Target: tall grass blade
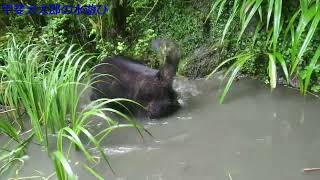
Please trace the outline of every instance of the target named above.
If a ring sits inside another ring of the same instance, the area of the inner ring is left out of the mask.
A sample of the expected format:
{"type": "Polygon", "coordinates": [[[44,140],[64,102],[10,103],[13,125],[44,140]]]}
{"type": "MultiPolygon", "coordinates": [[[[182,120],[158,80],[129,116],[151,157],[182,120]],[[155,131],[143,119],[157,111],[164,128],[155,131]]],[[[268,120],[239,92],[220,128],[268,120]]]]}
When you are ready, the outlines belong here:
{"type": "Polygon", "coordinates": [[[279,61],[280,63],[285,76],[287,82],[289,85],[289,79],[290,79],[286,63],[281,53],[277,52],[275,52],[274,55],[278,62],[279,61]]]}
{"type": "Polygon", "coordinates": [[[237,65],[234,70],[233,70],[227,83],[220,98],[220,104],[222,104],[226,95],[228,92],[234,79],[241,68],[244,62],[244,61],[241,63],[237,64],[237,65]]]}
{"type": "Polygon", "coordinates": [[[90,162],[94,162],[94,160],[93,158],[84,146],[78,135],[72,129],[68,127],[64,127],[66,128],[61,129],[58,134],[58,140],[60,140],[56,143],[58,143],[58,147],[60,152],[63,152],[62,143],[63,143],[62,138],[63,140],[62,136],[70,140],[69,141],[75,144],[77,148],[78,148],[83,152],[85,156],[90,162]],[[68,133],[69,135],[65,134],[68,133]]]}
{"type": "Polygon", "coordinates": [[[222,37],[220,41],[221,44],[223,44],[224,39],[226,35],[229,30],[231,23],[234,19],[238,10],[239,3],[238,1],[240,0],[235,0],[234,5],[232,9],[232,11],[231,15],[228,19],[224,29],[222,37]]]}
{"type": "Polygon", "coordinates": [[[307,35],[303,43],[302,47],[301,47],[297,58],[300,59],[301,59],[305,51],[306,51],[309,44],[316,30],[317,30],[320,19],[320,11],[314,18],[310,27],[307,35]]]}
{"type": "Polygon", "coordinates": [[[246,18],[246,15],[255,3],[257,1],[255,0],[250,0],[248,1],[244,1],[243,0],[242,5],[239,16],[240,16],[240,22],[243,24],[246,18]]]}
{"type": "MultiPolygon", "coordinates": [[[[94,143],[95,146],[100,153],[103,158],[107,163],[112,172],[114,173],[114,171],[107,156],[104,152],[102,148],[101,148],[99,143],[98,142],[90,132],[82,127],[81,127],[78,129],[82,132],[89,138],[90,142],[94,143]]],[[[112,130],[114,130],[113,128],[112,130]]]]}
{"type": "Polygon", "coordinates": [[[225,6],[225,2],[226,4],[227,0],[222,0],[222,1],[219,8],[216,19],[216,23],[215,21],[216,24],[219,19],[222,13],[225,6]]]}
{"type": "MultiPolygon", "coordinates": [[[[233,69],[229,79],[226,85],[220,98],[220,104],[222,104],[226,95],[228,92],[230,88],[233,81],[237,74],[241,69],[244,64],[253,57],[253,54],[243,54],[243,56],[239,56],[238,60],[230,67],[228,71],[232,69],[233,69]],[[234,70],[233,68],[234,66],[234,70]]],[[[226,75],[228,73],[227,71],[226,75]]]]}
{"type": "Polygon", "coordinates": [[[275,88],[277,83],[277,77],[276,64],[276,60],[274,55],[270,53],[267,53],[269,57],[268,76],[269,74],[270,84],[271,90],[275,88]]]}
{"type": "Polygon", "coordinates": [[[291,56],[293,60],[291,64],[291,69],[290,74],[292,75],[295,71],[298,64],[300,63],[301,59],[300,59],[297,57],[298,53],[298,47],[300,43],[300,40],[305,29],[308,24],[313,18],[316,14],[316,10],[314,5],[310,9],[302,11],[302,13],[300,17],[299,23],[295,33],[294,40],[292,43],[292,45],[291,56]]]}
{"type": "Polygon", "coordinates": [[[319,59],[320,55],[320,46],[319,46],[316,51],[309,64],[306,69],[307,69],[305,81],[304,79],[304,89],[303,91],[305,95],[307,91],[307,89],[308,89],[311,77],[311,76],[316,65],[319,59]]]}
{"type": "Polygon", "coordinates": [[[274,0],[269,0],[268,6],[267,19],[266,31],[268,31],[269,27],[270,20],[273,8],[274,0]]]}
{"type": "Polygon", "coordinates": [[[57,151],[53,153],[53,159],[56,172],[57,178],[60,180],[65,180],[69,179],[72,180],[76,180],[77,178],[75,174],[73,172],[67,160],[64,156],[60,151],[57,151]]]}
{"type": "Polygon", "coordinates": [[[262,26],[261,22],[258,22],[257,27],[256,27],[254,35],[252,39],[252,47],[254,47],[256,40],[262,27],[262,26]]]}
{"type": "Polygon", "coordinates": [[[248,18],[247,16],[244,20],[244,24],[243,22],[240,33],[238,39],[239,42],[244,32],[252,18],[253,17],[260,6],[263,0],[256,0],[254,5],[251,10],[248,16],[248,18]]]}
{"type": "Polygon", "coordinates": [[[206,80],[207,80],[215,73],[224,65],[233,60],[238,59],[243,57],[248,56],[248,53],[243,53],[245,54],[240,54],[225,60],[221,63],[208,75],[207,74],[206,80]]]}
{"type": "Polygon", "coordinates": [[[309,5],[308,0],[300,0],[300,4],[302,12],[305,13],[308,9],[308,3],[309,5]]]}
{"type": "Polygon", "coordinates": [[[204,23],[208,22],[207,21],[211,15],[216,9],[216,7],[220,4],[222,0],[218,0],[213,3],[215,4],[213,4],[211,9],[206,18],[204,23]]]}
{"type": "Polygon", "coordinates": [[[15,141],[19,143],[20,141],[20,136],[19,138],[18,133],[16,129],[6,120],[2,119],[1,121],[0,119],[0,133],[3,133],[7,135],[11,138],[15,140],[15,141]]]}
{"type": "Polygon", "coordinates": [[[93,176],[99,180],[104,180],[104,178],[102,177],[95,171],[87,165],[85,164],[83,164],[83,167],[89,171],[93,176]]]}
{"type": "MultiPolygon", "coordinates": [[[[284,39],[286,39],[288,32],[293,29],[294,22],[295,22],[298,16],[299,14],[300,16],[301,10],[300,8],[299,10],[294,13],[292,17],[291,17],[286,29],[285,30],[284,35],[284,39]]],[[[294,33],[293,34],[294,36],[294,33]]],[[[293,40],[292,41],[293,43],[293,40]]]]}
{"type": "Polygon", "coordinates": [[[274,17],[274,27],[273,44],[273,49],[274,53],[276,51],[276,47],[278,42],[278,40],[280,33],[281,28],[280,26],[281,14],[282,4],[282,0],[275,0],[274,17]]]}

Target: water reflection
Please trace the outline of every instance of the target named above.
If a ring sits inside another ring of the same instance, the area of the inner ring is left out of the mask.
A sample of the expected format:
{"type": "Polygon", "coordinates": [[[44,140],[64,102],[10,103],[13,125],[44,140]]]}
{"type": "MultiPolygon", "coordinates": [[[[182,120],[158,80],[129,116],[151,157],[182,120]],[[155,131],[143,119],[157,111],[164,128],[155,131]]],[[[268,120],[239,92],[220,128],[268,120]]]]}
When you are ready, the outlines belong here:
{"type": "MultiPolygon", "coordinates": [[[[271,93],[267,85],[253,80],[243,80],[235,82],[223,105],[218,104],[219,81],[215,80],[211,81],[178,79],[175,83],[175,87],[179,92],[183,108],[172,117],[158,121],[141,121],[152,134],[154,138],[147,136],[142,140],[136,131],[131,129],[122,129],[113,133],[109,139],[103,143],[104,149],[110,157],[110,161],[117,175],[113,175],[105,164],[98,165],[95,169],[107,179],[124,180],[193,180],[197,179],[206,180],[268,180],[320,180],[320,173],[302,173],[301,169],[309,167],[320,167],[320,158],[318,154],[320,147],[320,133],[319,129],[320,123],[318,114],[320,105],[319,100],[313,97],[301,97],[298,91],[286,88],[280,87],[271,93]]],[[[51,169],[50,162],[45,160],[47,155],[39,156],[37,148],[31,148],[29,152],[31,159],[27,162],[23,172],[26,176],[32,174],[33,169],[51,169]]],[[[80,179],[94,179],[91,175],[80,169],[76,169],[80,179]]],[[[76,160],[82,158],[75,155],[76,160]]],[[[93,148],[91,152],[97,152],[93,148]]]]}

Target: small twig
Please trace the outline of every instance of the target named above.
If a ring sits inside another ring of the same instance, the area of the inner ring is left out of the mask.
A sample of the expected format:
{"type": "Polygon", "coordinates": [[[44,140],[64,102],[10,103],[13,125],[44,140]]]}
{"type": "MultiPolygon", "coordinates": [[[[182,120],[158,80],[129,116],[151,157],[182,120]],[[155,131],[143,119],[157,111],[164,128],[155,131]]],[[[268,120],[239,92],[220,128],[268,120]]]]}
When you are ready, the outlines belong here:
{"type": "Polygon", "coordinates": [[[23,177],[13,178],[9,178],[9,180],[20,180],[33,179],[40,179],[38,178],[43,179],[45,178],[41,176],[29,176],[27,177],[23,177]]]}
{"type": "Polygon", "coordinates": [[[307,173],[311,172],[320,171],[320,168],[305,168],[304,167],[303,172],[307,173]]]}
{"type": "Polygon", "coordinates": [[[146,15],[143,19],[142,21],[144,21],[147,17],[153,10],[157,4],[158,2],[158,0],[156,0],[156,1],[151,9],[146,15]]]}
{"type": "Polygon", "coordinates": [[[231,175],[229,171],[228,175],[229,179],[232,180],[233,180],[231,175]]]}
{"type": "Polygon", "coordinates": [[[44,179],[47,180],[48,180],[52,178],[56,173],[55,172],[51,174],[46,178],[44,179]]]}
{"type": "Polygon", "coordinates": [[[16,111],[16,109],[9,109],[11,110],[0,111],[0,115],[2,113],[7,113],[12,111],[16,111]]]}
{"type": "Polygon", "coordinates": [[[21,133],[20,135],[23,135],[28,133],[32,131],[32,129],[30,129],[26,131],[21,133]]]}

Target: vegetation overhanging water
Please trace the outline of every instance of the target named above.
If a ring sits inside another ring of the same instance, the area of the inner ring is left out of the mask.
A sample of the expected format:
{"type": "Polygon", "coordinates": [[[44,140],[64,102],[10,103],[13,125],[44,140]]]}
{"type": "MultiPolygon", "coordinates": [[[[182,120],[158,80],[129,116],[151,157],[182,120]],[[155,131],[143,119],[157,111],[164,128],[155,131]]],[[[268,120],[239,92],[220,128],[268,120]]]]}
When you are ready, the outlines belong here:
{"type": "MultiPolygon", "coordinates": [[[[225,101],[231,112],[235,112],[239,107],[232,106],[231,98],[235,103],[244,94],[235,86],[234,92],[231,87],[232,83],[240,74],[256,78],[270,85],[271,90],[275,89],[279,82],[299,89],[301,94],[306,95],[309,91],[318,95],[319,89],[320,67],[318,61],[320,54],[319,40],[320,0],[296,0],[290,1],[268,0],[219,0],[215,1],[205,0],[195,2],[187,1],[151,1],[111,0],[108,14],[95,16],[76,16],[67,14],[50,16],[31,14],[21,15],[0,13],[0,70],[1,76],[0,89],[1,113],[0,130],[5,140],[0,152],[0,175],[15,167],[24,164],[27,147],[43,147],[52,161],[55,171],[50,177],[56,176],[60,179],[77,178],[68,161],[74,148],[86,158],[80,163],[90,174],[99,179],[104,179],[93,167],[99,161],[87,148],[94,146],[108,165],[110,163],[107,155],[101,145],[114,129],[135,128],[138,135],[144,133],[144,129],[139,122],[113,109],[105,108],[104,104],[114,101],[131,101],[124,99],[106,99],[88,103],[83,107],[79,107],[82,95],[91,85],[89,78],[91,69],[102,57],[114,54],[123,54],[143,59],[153,68],[158,68],[161,63],[151,52],[149,44],[156,37],[167,37],[179,41],[183,52],[182,57],[183,61],[179,67],[178,74],[194,78],[201,77],[211,78],[219,69],[226,70],[224,78],[229,77],[219,99],[220,103],[225,101]],[[88,128],[92,122],[91,117],[99,116],[107,127],[93,134],[88,128]],[[106,115],[105,111],[110,111],[130,124],[120,124],[113,117],[106,115]],[[228,91],[232,92],[227,96],[228,91]]],[[[317,125],[313,118],[317,104],[300,104],[292,99],[299,99],[298,94],[290,96],[283,92],[283,97],[287,97],[286,101],[293,103],[312,115],[299,119],[300,124],[292,126],[287,118],[295,119],[295,108],[274,105],[279,109],[273,111],[289,111],[279,126],[271,128],[275,131],[285,123],[284,134],[288,135],[295,128],[304,127],[304,121],[317,125]]],[[[305,130],[301,130],[304,135],[292,133],[298,139],[291,141],[303,144],[302,140],[310,143],[310,152],[316,142],[310,134],[315,131],[310,126],[305,130]]],[[[47,4],[51,2],[36,0],[25,4],[47,4]]],[[[265,107],[258,109],[252,107],[256,112],[263,113],[265,107]]],[[[241,104],[255,105],[255,102],[249,100],[241,104]]],[[[213,117],[219,116],[219,110],[212,114],[205,111],[213,117]]],[[[289,172],[285,178],[296,179],[299,175],[291,177],[289,172]]],[[[296,155],[310,159],[297,151],[294,151],[296,155]]],[[[244,113],[255,114],[251,110],[245,109],[244,113]]],[[[194,172],[184,178],[189,178],[199,172],[194,172]]],[[[306,165],[317,166],[317,160],[314,162],[306,165]]],[[[282,152],[281,147],[275,145],[278,152],[282,152]]],[[[80,4],[85,5],[94,3],[88,1],[80,4]]],[[[261,97],[251,92],[251,97],[261,97]]],[[[213,138],[220,134],[208,134],[213,138]]],[[[220,107],[209,104],[212,109],[220,107]]],[[[299,145],[292,148],[301,149],[299,145]]],[[[275,171],[285,169],[278,167],[275,171]]],[[[219,124],[209,124],[214,127],[219,124]]],[[[263,141],[269,141],[267,136],[263,141]]],[[[204,135],[197,140],[201,141],[204,135]]],[[[62,4],[66,2],[55,1],[62,4]]],[[[228,124],[233,127],[233,123],[228,124]]]]}

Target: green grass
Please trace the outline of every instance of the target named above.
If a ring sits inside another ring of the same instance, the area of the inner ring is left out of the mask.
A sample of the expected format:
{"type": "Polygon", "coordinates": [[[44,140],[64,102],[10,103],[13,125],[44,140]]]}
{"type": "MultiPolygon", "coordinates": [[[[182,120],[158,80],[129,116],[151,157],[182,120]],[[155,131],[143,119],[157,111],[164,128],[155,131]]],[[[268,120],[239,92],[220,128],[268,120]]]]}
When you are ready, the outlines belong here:
{"type": "MultiPolygon", "coordinates": [[[[53,161],[56,175],[59,179],[74,179],[75,175],[67,161],[69,159],[70,151],[73,146],[84,154],[89,164],[94,164],[98,163],[93,156],[88,150],[88,145],[85,145],[79,135],[84,135],[89,142],[89,145],[96,147],[99,151],[101,156],[112,170],[110,163],[100,144],[113,131],[119,128],[136,128],[141,135],[142,127],[126,115],[113,109],[107,108],[105,105],[112,102],[131,101],[124,99],[102,99],[92,102],[80,111],[79,106],[81,96],[87,89],[91,87],[90,74],[86,64],[96,57],[92,55],[83,53],[81,48],[76,49],[74,45],[67,47],[61,47],[57,50],[53,52],[48,52],[36,44],[31,44],[27,42],[21,43],[16,41],[13,35],[6,48],[1,53],[4,65],[0,66],[1,80],[0,84],[3,89],[0,93],[0,99],[4,106],[8,108],[8,112],[4,113],[8,120],[4,121],[0,121],[0,132],[7,135],[11,139],[9,143],[14,142],[15,148],[8,150],[2,148],[1,163],[7,165],[23,156],[25,149],[33,136],[40,145],[46,147],[48,154],[53,157],[53,161]],[[106,128],[94,134],[88,130],[87,126],[92,117],[98,117],[107,124],[106,128]],[[126,120],[129,124],[120,124],[115,120],[108,116],[107,112],[111,112],[126,120]],[[49,143],[49,137],[52,134],[57,134],[56,144],[49,143]],[[26,124],[31,124],[31,129],[30,133],[26,128],[26,124]],[[28,138],[24,139],[21,132],[28,134],[28,138]],[[27,114],[27,118],[22,118],[23,113],[27,114]],[[56,152],[50,152],[49,149],[56,149],[56,152]]],[[[100,177],[89,165],[83,162],[83,167],[95,176],[100,177]]]]}
{"type": "MultiPolygon", "coordinates": [[[[280,0],[235,0],[231,2],[232,7],[227,6],[227,0],[219,0],[213,2],[211,10],[207,18],[211,16],[218,21],[223,11],[230,12],[221,36],[220,43],[224,43],[225,39],[231,36],[233,32],[238,31],[237,40],[236,44],[239,44],[242,39],[253,38],[253,45],[258,35],[267,34],[267,40],[262,43],[264,48],[256,51],[254,47],[250,49],[245,49],[233,58],[223,61],[218,68],[226,67],[224,65],[232,59],[238,59],[235,63],[229,66],[228,72],[232,72],[230,78],[220,99],[221,104],[225,96],[228,91],[235,76],[240,72],[247,60],[257,61],[262,54],[268,62],[266,69],[268,76],[271,89],[276,88],[278,76],[276,72],[282,69],[284,78],[289,82],[292,77],[299,77],[301,94],[306,94],[310,87],[312,74],[316,67],[319,57],[319,50],[310,50],[311,42],[316,40],[319,35],[320,8],[320,4],[318,0],[300,0],[297,8],[284,13],[284,9],[291,5],[293,7],[292,2],[288,2],[280,0]],[[248,35],[244,35],[254,17],[256,20],[256,30],[253,36],[248,35]],[[244,59],[238,57],[248,53],[252,55],[244,59]],[[239,28],[236,27],[239,23],[239,28]]],[[[210,76],[218,70],[216,69],[208,76],[210,76]]]]}

